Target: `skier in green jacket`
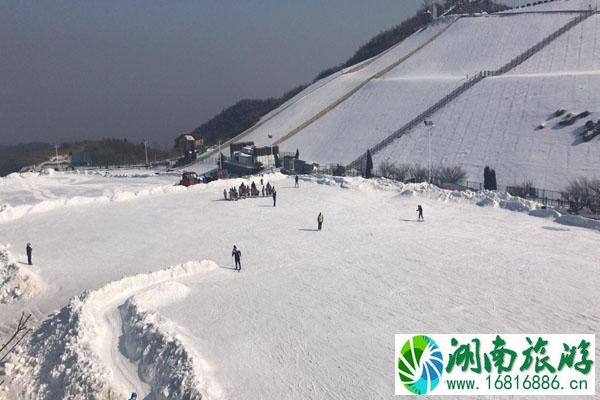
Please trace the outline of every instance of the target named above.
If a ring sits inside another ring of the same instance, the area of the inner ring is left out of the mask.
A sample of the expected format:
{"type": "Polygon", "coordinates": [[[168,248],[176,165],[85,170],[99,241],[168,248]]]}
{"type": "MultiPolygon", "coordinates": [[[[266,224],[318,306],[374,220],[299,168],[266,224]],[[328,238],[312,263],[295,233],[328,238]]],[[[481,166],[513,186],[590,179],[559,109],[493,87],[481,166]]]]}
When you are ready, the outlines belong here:
{"type": "Polygon", "coordinates": [[[321,231],[323,222],[324,221],[324,217],[322,212],[320,212],[317,219],[318,223],[318,231],[321,231]]]}

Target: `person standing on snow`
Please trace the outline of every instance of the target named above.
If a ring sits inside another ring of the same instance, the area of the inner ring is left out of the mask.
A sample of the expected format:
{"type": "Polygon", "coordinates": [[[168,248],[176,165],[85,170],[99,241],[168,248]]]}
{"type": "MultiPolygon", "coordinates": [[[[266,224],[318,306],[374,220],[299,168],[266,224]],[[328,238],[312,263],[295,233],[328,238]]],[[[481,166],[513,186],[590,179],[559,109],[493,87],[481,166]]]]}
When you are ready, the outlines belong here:
{"type": "Polygon", "coordinates": [[[232,257],[234,257],[235,263],[235,270],[237,271],[241,271],[241,251],[237,249],[236,245],[234,245],[233,248],[232,253],[232,257]]]}
{"type": "Polygon", "coordinates": [[[321,231],[323,222],[324,221],[324,217],[322,212],[320,212],[317,219],[318,223],[318,231],[321,231]]]}
{"type": "Polygon", "coordinates": [[[299,179],[298,175],[295,175],[295,188],[299,188],[299,179]]]}
{"type": "Polygon", "coordinates": [[[273,188],[272,194],[273,202],[273,206],[276,207],[276,201],[277,193],[275,189],[273,188]]]}
{"type": "Polygon", "coordinates": [[[417,211],[418,215],[418,219],[419,221],[423,221],[424,220],[423,215],[423,209],[421,205],[418,205],[417,211]]]}
{"type": "Polygon", "coordinates": [[[31,243],[27,243],[26,248],[26,252],[28,260],[28,264],[31,265],[32,265],[32,248],[31,243]]]}

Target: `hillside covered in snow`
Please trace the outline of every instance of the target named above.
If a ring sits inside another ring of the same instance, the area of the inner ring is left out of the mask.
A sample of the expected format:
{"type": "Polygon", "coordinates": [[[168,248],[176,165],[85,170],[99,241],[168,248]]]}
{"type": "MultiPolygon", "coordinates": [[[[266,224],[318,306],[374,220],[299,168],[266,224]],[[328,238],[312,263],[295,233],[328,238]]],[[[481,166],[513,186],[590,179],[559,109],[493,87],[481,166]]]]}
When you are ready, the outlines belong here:
{"type": "Polygon", "coordinates": [[[283,151],[294,152],[299,149],[302,159],[324,164],[360,165],[353,163],[369,149],[374,149],[375,168],[383,161],[428,164],[427,135],[431,134],[432,165],[463,165],[470,180],[481,181],[483,168],[488,165],[496,170],[499,184],[508,185],[530,180],[538,187],[561,191],[571,179],[582,176],[592,177],[600,175],[600,135],[585,143],[581,138],[586,121],[600,121],[599,91],[600,15],[590,8],[589,0],[558,0],[490,15],[463,15],[442,17],[382,54],[316,82],[275,110],[263,117],[256,125],[237,137],[234,141],[253,141],[258,145],[278,144],[283,151]],[[560,108],[574,114],[589,112],[572,126],[560,127],[551,115],[560,108]],[[474,83],[442,104],[438,104],[443,98],[470,82],[474,83]],[[426,118],[436,123],[429,133],[421,122],[426,118]],[[431,111],[412,126],[406,125],[427,111],[431,111]],[[485,79],[478,79],[477,74],[488,70],[485,79]],[[386,139],[386,146],[378,146],[386,139]]]}

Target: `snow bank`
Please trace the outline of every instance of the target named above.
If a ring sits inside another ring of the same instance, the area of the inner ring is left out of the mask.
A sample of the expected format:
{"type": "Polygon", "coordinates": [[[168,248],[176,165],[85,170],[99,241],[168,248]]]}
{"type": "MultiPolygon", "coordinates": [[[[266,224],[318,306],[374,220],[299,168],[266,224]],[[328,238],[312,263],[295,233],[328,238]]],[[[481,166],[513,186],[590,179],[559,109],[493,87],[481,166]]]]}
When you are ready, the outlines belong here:
{"type": "Polygon", "coordinates": [[[29,299],[39,294],[43,289],[44,285],[41,278],[31,267],[22,266],[16,263],[12,258],[8,250],[10,246],[0,246],[0,304],[14,303],[23,300],[29,299]]]}
{"type": "Polygon", "coordinates": [[[485,191],[468,191],[446,190],[427,183],[421,183],[419,184],[406,184],[399,194],[403,196],[412,196],[416,195],[425,196],[431,198],[436,198],[443,201],[453,200],[456,201],[465,200],[482,207],[486,206],[497,207],[513,211],[524,212],[528,213],[541,207],[539,203],[513,196],[505,192],[485,191]]]}
{"type": "MultiPolygon", "coordinates": [[[[30,399],[129,399],[130,388],[123,388],[115,374],[115,366],[108,363],[116,349],[110,348],[111,325],[107,315],[110,309],[117,306],[136,293],[175,279],[187,277],[217,268],[216,264],[210,260],[183,264],[155,272],[137,275],[110,283],[99,289],[73,298],[66,306],[43,323],[31,336],[28,342],[17,350],[4,365],[2,373],[13,389],[23,397],[30,399]]],[[[146,357],[152,352],[153,360],[146,358],[144,370],[151,379],[153,393],[159,394],[159,398],[199,398],[199,385],[190,356],[178,340],[169,334],[161,331],[162,324],[152,323],[156,316],[141,311],[135,306],[136,302],[132,300],[123,308],[126,336],[148,345],[144,348],[138,347],[146,357]],[[194,395],[190,397],[178,397],[176,392],[194,395]]]]}
{"type": "Polygon", "coordinates": [[[408,197],[419,196],[442,201],[467,201],[478,206],[500,208],[518,212],[526,213],[531,216],[551,219],[560,224],[600,230],[600,221],[591,219],[576,215],[563,215],[559,212],[550,208],[543,208],[542,204],[535,201],[524,199],[505,192],[487,191],[463,191],[442,189],[434,185],[426,183],[404,183],[384,178],[366,179],[359,177],[338,177],[323,175],[313,175],[300,178],[305,181],[333,186],[339,186],[343,188],[351,188],[359,190],[374,190],[397,191],[401,197],[408,197]]]}
{"type": "Polygon", "coordinates": [[[587,218],[577,215],[567,215],[567,214],[558,217],[555,221],[556,222],[564,225],[580,227],[591,229],[600,230],[600,221],[587,218]]]}
{"type": "Polygon", "coordinates": [[[138,365],[138,372],[144,382],[149,383],[152,389],[151,398],[158,400],[181,399],[202,400],[201,385],[198,373],[203,368],[195,368],[195,359],[184,345],[181,336],[175,333],[176,329],[167,322],[158,313],[146,310],[147,305],[156,305],[157,299],[162,303],[166,292],[173,296],[170,300],[181,299],[187,296],[190,290],[187,286],[174,282],[170,282],[160,287],[131,298],[124,303],[120,308],[123,330],[123,347],[125,354],[130,360],[138,365]]]}
{"type": "Polygon", "coordinates": [[[108,195],[104,195],[93,197],[78,196],[51,200],[47,200],[31,205],[10,206],[9,204],[0,204],[0,222],[10,221],[34,214],[51,211],[62,208],[92,204],[103,204],[113,202],[121,202],[156,195],[183,192],[188,188],[181,186],[158,186],[153,188],[136,191],[126,191],[118,190],[108,195]]]}

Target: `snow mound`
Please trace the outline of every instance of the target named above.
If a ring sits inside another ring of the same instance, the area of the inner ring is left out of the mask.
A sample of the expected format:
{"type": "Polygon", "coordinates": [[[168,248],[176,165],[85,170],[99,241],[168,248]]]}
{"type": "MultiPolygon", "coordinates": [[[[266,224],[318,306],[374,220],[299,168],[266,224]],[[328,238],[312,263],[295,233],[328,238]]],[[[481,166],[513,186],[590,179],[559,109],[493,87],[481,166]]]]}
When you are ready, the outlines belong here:
{"type": "Polygon", "coordinates": [[[40,293],[43,289],[44,285],[40,276],[29,267],[22,266],[13,261],[8,250],[9,246],[0,246],[0,304],[14,303],[20,301],[30,299],[40,293]]]}
{"type": "Polygon", "coordinates": [[[600,230],[600,220],[595,220],[587,218],[577,215],[570,215],[566,214],[558,217],[555,222],[565,225],[579,227],[587,228],[589,229],[600,230]]]}
{"type": "Polygon", "coordinates": [[[139,351],[146,357],[142,369],[153,385],[152,390],[157,399],[176,398],[200,399],[199,383],[191,357],[176,337],[161,330],[166,324],[156,324],[157,315],[141,311],[136,300],[126,300],[139,292],[156,287],[158,291],[169,287],[160,284],[216,269],[217,265],[211,261],[190,262],[147,274],[140,274],[110,283],[95,291],[86,292],[70,300],[68,305],[45,321],[31,336],[28,342],[18,348],[4,364],[2,373],[6,378],[13,390],[28,399],[128,399],[131,391],[119,384],[115,372],[115,366],[107,364],[115,350],[110,348],[110,324],[107,318],[107,311],[124,303],[122,307],[123,329],[130,341],[139,341],[138,347],[128,349],[139,351]]]}
{"type": "Polygon", "coordinates": [[[133,362],[137,363],[139,375],[144,382],[149,383],[152,390],[150,397],[157,400],[178,399],[202,400],[201,382],[198,376],[200,368],[195,368],[195,358],[183,344],[183,340],[173,327],[156,312],[147,311],[146,307],[153,305],[167,292],[174,295],[170,300],[179,300],[185,297],[191,290],[181,283],[170,282],[163,286],[133,297],[128,300],[120,307],[120,311],[123,324],[123,348],[126,356],[133,362]]]}
{"type": "Polygon", "coordinates": [[[337,177],[320,175],[301,177],[304,181],[359,190],[374,190],[397,191],[400,197],[412,197],[419,196],[442,201],[467,201],[481,207],[487,207],[500,208],[512,211],[526,213],[531,216],[550,219],[559,224],[581,227],[589,229],[600,230],[600,221],[574,215],[563,215],[554,209],[543,208],[542,204],[535,201],[524,199],[505,192],[488,191],[452,190],[443,189],[428,183],[404,183],[384,178],[367,179],[360,177],[337,177]]]}
{"type": "Polygon", "coordinates": [[[443,201],[467,201],[482,207],[491,207],[507,209],[511,211],[524,212],[528,213],[534,210],[541,208],[541,204],[533,201],[510,195],[509,193],[503,192],[488,191],[452,190],[442,189],[434,185],[426,183],[404,184],[399,183],[399,188],[400,196],[407,197],[420,196],[443,201]]]}
{"type": "Polygon", "coordinates": [[[532,216],[541,218],[556,219],[560,217],[561,215],[562,214],[555,210],[550,208],[545,208],[547,209],[540,209],[534,210],[529,212],[529,215],[532,216]]]}
{"type": "Polygon", "coordinates": [[[122,202],[150,196],[173,193],[183,192],[189,189],[182,186],[158,186],[153,188],[136,191],[125,191],[117,190],[109,194],[93,197],[75,196],[75,197],[47,200],[31,205],[26,205],[12,206],[5,204],[0,204],[0,222],[12,221],[32,214],[36,214],[51,211],[62,208],[93,204],[103,204],[113,202],[122,202]]]}

